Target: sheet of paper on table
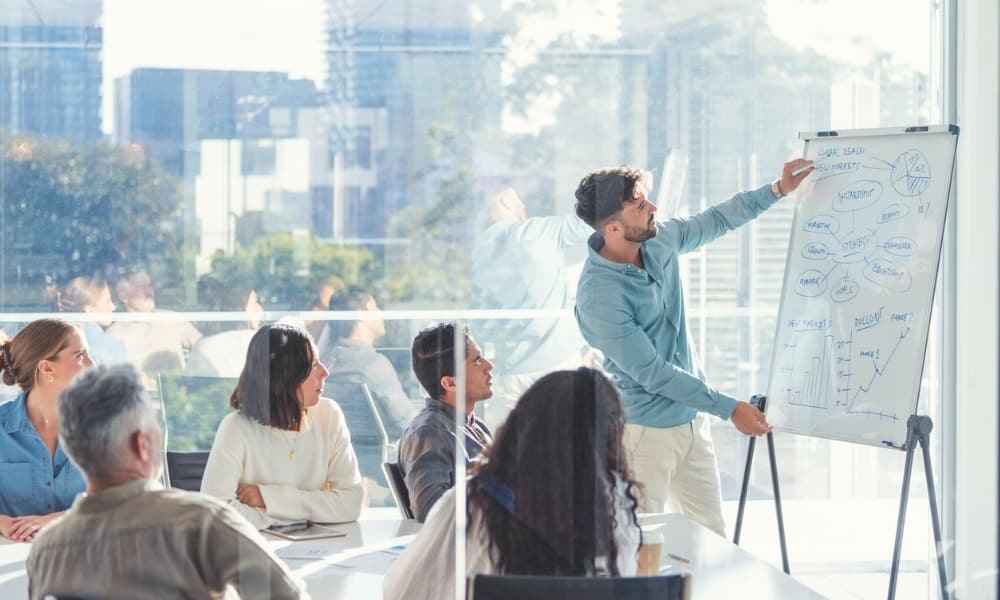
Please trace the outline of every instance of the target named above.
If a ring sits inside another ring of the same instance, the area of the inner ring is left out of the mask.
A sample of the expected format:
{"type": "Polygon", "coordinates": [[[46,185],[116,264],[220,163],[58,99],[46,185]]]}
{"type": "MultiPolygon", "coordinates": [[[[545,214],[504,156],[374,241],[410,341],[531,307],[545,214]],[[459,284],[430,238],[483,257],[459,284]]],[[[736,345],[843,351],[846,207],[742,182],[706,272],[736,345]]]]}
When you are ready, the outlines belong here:
{"type": "Polygon", "coordinates": [[[347,548],[347,544],[342,541],[332,540],[317,541],[292,543],[281,547],[276,550],[276,555],[284,560],[321,560],[327,557],[335,554],[347,548]]]}

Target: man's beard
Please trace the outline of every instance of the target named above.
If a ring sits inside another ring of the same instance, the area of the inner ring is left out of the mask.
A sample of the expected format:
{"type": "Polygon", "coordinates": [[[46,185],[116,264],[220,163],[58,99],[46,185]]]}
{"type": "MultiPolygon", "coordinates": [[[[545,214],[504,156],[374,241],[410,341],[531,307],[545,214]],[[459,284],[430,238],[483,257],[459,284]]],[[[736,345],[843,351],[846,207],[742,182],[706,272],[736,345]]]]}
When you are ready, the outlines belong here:
{"type": "Polygon", "coordinates": [[[655,223],[651,223],[645,228],[628,226],[625,228],[624,239],[627,241],[635,243],[642,243],[656,236],[658,232],[658,230],[655,223]]]}

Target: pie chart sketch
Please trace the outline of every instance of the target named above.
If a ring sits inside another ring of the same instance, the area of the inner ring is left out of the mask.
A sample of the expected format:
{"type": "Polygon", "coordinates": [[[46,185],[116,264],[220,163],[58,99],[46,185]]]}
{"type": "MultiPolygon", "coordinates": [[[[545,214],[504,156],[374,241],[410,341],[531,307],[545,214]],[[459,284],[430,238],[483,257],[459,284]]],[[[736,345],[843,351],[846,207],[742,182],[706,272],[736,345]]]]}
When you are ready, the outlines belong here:
{"type": "Polygon", "coordinates": [[[895,163],[890,175],[890,180],[893,187],[899,195],[912,197],[920,195],[929,187],[931,179],[929,163],[926,157],[920,151],[913,149],[900,154],[895,163]]]}

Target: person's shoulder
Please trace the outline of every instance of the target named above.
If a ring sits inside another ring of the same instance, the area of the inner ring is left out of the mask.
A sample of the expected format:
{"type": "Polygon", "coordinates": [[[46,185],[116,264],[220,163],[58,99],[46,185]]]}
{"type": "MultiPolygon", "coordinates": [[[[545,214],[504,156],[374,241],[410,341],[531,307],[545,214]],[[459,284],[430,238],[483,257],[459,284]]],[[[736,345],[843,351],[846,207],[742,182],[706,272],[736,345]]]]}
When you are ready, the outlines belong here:
{"type": "Polygon", "coordinates": [[[326,397],[321,397],[316,405],[308,409],[309,417],[313,419],[317,422],[329,426],[337,426],[344,419],[343,412],[339,405],[331,399],[326,397]]]}
{"type": "Polygon", "coordinates": [[[57,547],[62,546],[74,536],[75,524],[79,521],[80,517],[72,510],[70,510],[47,524],[32,543],[31,555],[47,547],[57,547]]]}
{"type": "Polygon", "coordinates": [[[236,410],[232,410],[222,418],[217,428],[217,437],[223,437],[230,438],[235,434],[242,436],[243,432],[262,426],[236,410]]]}
{"type": "Polygon", "coordinates": [[[10,400],[0,403],[0,428],[6,424],[17,415],[19,410],[21,410],[24,404],[24,395],[21,391],[16,397],[10,400]]]}
{"type": "Polygon", "coordinates": [[[429,407],[424,407],[411,421],[404,431],[400,441],[401,446],[413,444],[425,444],[433,440],[452,437],[454,433],[448,423],[429,407]]]}
{"type": "Polygon", "coordinates": [[[604,307],[612,300],[619,299],[626,293],[617,273],[609,268],[601,267],[589,270],[585,269],[581,274],[578,284],[575,302],[578,309],[592,307],[604,307]]]}

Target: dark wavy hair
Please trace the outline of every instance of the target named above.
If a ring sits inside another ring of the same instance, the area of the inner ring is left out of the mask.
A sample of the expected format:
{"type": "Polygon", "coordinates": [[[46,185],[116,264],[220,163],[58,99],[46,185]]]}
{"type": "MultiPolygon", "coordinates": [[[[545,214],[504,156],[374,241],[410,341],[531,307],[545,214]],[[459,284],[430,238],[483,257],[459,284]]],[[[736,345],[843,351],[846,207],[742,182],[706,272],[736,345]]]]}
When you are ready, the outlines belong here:
{"type": "Polygon", "coordinates": [[[264,425],[286,430],[298,431],[301,427],[302,410],[297,398],[297,389],[308,376],[312,368],[314,343],[308,332],[296,326],[285,324],[264,325],[255,333],[250,342],[245,365],[230,399],[230,406],[248,418],[264,425]]]}
{"type": "Polygon", "coordinates": [[[553,372],[540,379],[524,393],[473,470],[468,487],[468,521],[471,527],[478,519],[484,529],[500,573],[524,575],[593,575],[603,573],[598,557],[607,557],[606,574],[618,576],[618,549],[615,534],[616,526],[617,480],[624,482],[628,518],[637,529],[635,487],[622,444],[624,420],[620,397],[612,384],[597,370],[582,368],[572,371],[553,372]]]}
{"type": "MultiPolygon", "coordinates": [[[[441,399],[445,393],[440,381],[443,377],[455,375],[455,343],[456,327],[454,323],[440,323],[419,332],[412,343],[411,354],[412,368],[418,380],[431,397],[435,399],[441,399]]],[[[462,332],[467,343],[470,335],[466,327],[462,332]]]]}
{"type": "Polygon", "coordinates": [[[622,166],[614,168],[605,168],[590,173],[583,177],[575,192],[576,201],[575,208],[577,216],[591,227],[598,231],[610,219],[620,215],[625,203],[634,201],[636,197],[636,185],[649,187],[651,175],[643,169],[629,166],[622,166]],[[614,198],[608,195],[614,193],[614,198]]]}

